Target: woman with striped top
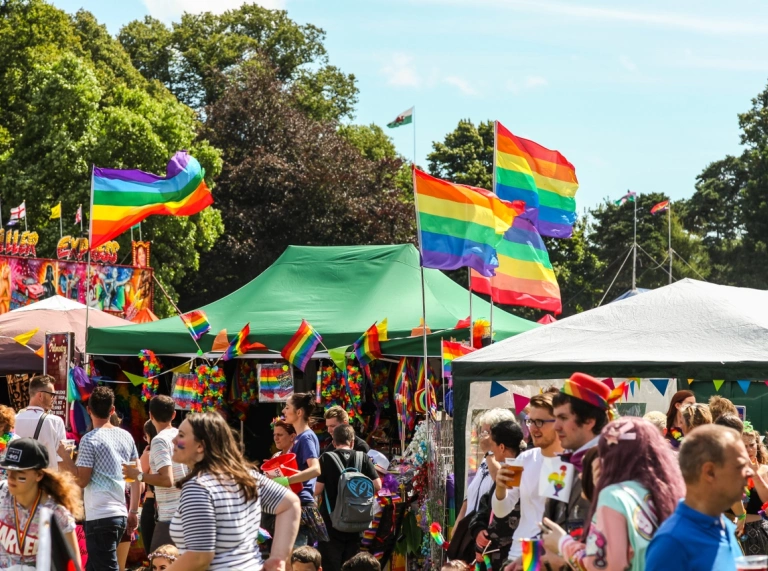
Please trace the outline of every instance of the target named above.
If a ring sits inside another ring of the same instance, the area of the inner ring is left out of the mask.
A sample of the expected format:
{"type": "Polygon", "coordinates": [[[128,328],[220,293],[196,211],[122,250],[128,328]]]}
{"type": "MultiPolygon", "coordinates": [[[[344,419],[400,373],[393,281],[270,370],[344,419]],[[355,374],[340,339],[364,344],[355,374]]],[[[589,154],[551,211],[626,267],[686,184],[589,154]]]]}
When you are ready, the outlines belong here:
{"type": "Polygon", "coordinates": [[[173,462],[187,464],[191,472],[177,484],[181,489],[179,508],[171,523],[170,534],[182,554],[167,571],[225,571],[281,571],[290,554],[298,529],[300,517],[300,506],[298,498],[284,487],[260,475],[253,466],[246,462],[228,426],[216,411],[199,414],[190,414],[182,423],[174,442],[173,462]],[[270,558],[263,562],[257,544],[257,539],[262,511],[276,515],[275,531],[270,558]]]}

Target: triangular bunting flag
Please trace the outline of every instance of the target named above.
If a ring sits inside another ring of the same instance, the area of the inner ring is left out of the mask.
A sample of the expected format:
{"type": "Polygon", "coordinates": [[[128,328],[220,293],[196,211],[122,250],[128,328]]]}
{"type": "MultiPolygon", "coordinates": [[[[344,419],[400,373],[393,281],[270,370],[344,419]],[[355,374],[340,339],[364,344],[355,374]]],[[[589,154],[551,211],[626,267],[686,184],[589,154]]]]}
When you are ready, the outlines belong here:
{"type": "Polygon", "coordinates": [[[387,317],[380,322],[376,325],[378,332],[379,342],[386,341],[388,340],[388,332],[387,317]]]}
{"type": "Polygon", "coordinates": [[[660,393],[663,397],[665,394],[669,383],[669,379],[650,379],[650,381],[653,385],[660,393]]]}
{"type": "Polygon", "coordinates": [[[615,384],[612,378],[607,378],[602,381],[602,382],[608,386],[611,390],[615,389],[615,384]]]}
{"type": "Polygon", "coordinates": [[[349,346],[342,346],[344,347],[339,347],[328,350],[329,356],[334,363],[340,371],[346,371],[346,353],[349,346]]]}
{"type": "Polygon", "coordinates": [[[40,328],[34,328],[36,329],[14,336],[13,340],[23,346],[26,346],[27,344],[37,332],[40,328]]]}
{"type": "Polygon", "coordinates": [[[510,390],[506,388],[497,381],[492,381],[490,391],[490,397],[492,398],[500,395],[510,390]]]}
{"type": "Polygon", "coordinates": [[[40,357],[43,358],[44,358],[44,351],[45,347],[43,344],[39,349],[35,351],[35,354],[40,357]]]}
{"type": "Polygon", "coordinates": [[[719,391],[722,386],[724,382],[724,380],[713,380],[713,383],[716,391],[719,392],[719,391]]]}
{"type": "Polygon", "coordinates": [[[694,379],[687,379],[687,381],[689,385],[690,386],[694,381],[694,379]]]}
{"type": "Polygon", "coordinates": [[[635,383],[637,383],[637,388],[640,389],[641,387],[641,379],[636,377],[628,379],[634,384],[635,383]]]}
{"type": "Polygon", "coordinates": [[[737,382],[744,393],[745,394],[747,394],[750,384],[750,380],[737,380],[737,382]]]}
{"type": "Polygon", "coordinates": [[[530,401],[531,399],[528,397],[514,393],[513,394],[514,406],[516,414],[520,415],[530,401]]]}
{"type": "Polygon", "coordinates": [[[167,371],[173,373],[185,374],[191,372],[192,362],[191,360],[189,361],[167,371]]]}
{"type": "Polygon", "coordinates": [[[222,329],[216,336],[213,342],[211,350],[213,352],[222,352],[226,350],[229,345],[229,342],[227,336],[227,329],[222,329]]]}
{"type": "Polygon", "coordinates": [[[627,400],[628,398],[629,387],[629,383],[624,383],[623,387],[624,399],[627,400]]]}
{"type": "Polygon", "coordinates": [[[128,378],[134,386],[141,386],[146,381],[145,377],[127,372],[123,370],[123,374],[128,378]]]}
{"type": "Polygon", "coordinates": [[[630,388],[632,396],[634,396],[635,392],[635,380],[631,380],[630,383],[630,388]]]}
{"type": "Polygon", "coordinates": [[[764,382],[768,387],[768,380],[767,380],[765,381],[764,382]]]}

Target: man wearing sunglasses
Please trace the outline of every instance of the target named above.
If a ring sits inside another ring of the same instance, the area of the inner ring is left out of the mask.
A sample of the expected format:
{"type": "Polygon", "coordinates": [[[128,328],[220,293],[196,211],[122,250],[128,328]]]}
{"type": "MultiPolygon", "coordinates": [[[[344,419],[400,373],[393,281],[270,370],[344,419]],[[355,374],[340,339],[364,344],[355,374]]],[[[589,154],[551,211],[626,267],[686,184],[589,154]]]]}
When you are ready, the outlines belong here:
{"type": "Polygon", "coordinates": [[[564,451],[554,427],[555,419],[553,405],[554,393],[559,392],[555,389],[531,397],[528,414],[525,421],[530,432],[534,447],[518,455],[518,464],[524,468],[519,487],[508,488],[505,483],[509,475],[507,466],[503,464],[497,476],[495,492],[492,505],[494,514],[498,517],[503,517],[512,511],[519,501],[520,505],[520,519],[519,524],[513,535],[513,541],[508,558],[517,562],[517,568],[522,569],[521,555],[522,551],[520,539],[536,537],[540,532],[538,525],[544,513],[547,498],[539,494],[539,484],[544,457],[553,458],[564,451]]]}
{"type": "Polygon", "coordinates": [[[66,430],[63,420],[59,417],[49,413],[53,405],[55,396],[54,379],[49,374],[32,377],[29,387],[30,398],[28,407],[17,413],[15,431],[18,436],[34,438],[44,445],[48,451],[49,464],[48,468],[55,471],[59,471],[59,463],[62,459],[57,456],[57,450],[61,441],[66,439],[66,430]]]}

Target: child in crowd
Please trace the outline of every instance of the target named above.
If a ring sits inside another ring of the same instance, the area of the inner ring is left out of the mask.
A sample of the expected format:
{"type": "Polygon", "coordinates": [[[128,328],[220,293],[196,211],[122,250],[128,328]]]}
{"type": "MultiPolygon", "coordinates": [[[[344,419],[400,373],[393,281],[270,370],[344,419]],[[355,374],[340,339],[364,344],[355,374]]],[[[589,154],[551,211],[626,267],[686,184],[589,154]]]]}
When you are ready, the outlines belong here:
{"type": "Polygon", "coordinates": [[[146,571],[164,571],[169,568],[172,564],[179,556],[179,551],[174,545],[166,544],[159,547],[152,553],[148,557],[151,566],[146,571]]]}
{"type": "Polygon", "coordinates": [[[318,550],[310,546],[305,546],[294,549],[291,555],[291,563],[293,571],[322,571],[321,559],[321,555],[318,550]]]}
{"type": "Polygon", "coordinates": [[[452,560],[444,563],[441,568],[441,571],[470,571],[469,565],[463,561],[459,560],[452,560]]]}
{"type": "Polygon", "coordinates": [[[355,555],[344,563],[342,567],[342,571],[381,571],[381,566],[378,560],[371,554],[367,552],[360,552],[355,555]]]}

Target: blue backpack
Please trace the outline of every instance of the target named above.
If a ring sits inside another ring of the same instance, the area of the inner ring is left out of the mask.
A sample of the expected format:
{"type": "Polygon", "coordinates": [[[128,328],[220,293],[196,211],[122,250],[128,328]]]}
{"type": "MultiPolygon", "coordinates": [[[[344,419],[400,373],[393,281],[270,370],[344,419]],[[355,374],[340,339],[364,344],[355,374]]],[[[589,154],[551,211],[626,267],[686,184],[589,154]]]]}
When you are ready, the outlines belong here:
{"type": "Polygon", "coordinates": [[[340,471],[336,501],[332,511],[326,491],[325,496],[326,507],[329,509],[332,527],[338,531],[345,532],[361,532],[367,530],[373,519],[376,500],[373,481],[361,472],[365,454],[359,451],[353,451],[354,466],[350,467],[343,465],[338,454],[334,452],[328,453],[340,471]]]}

